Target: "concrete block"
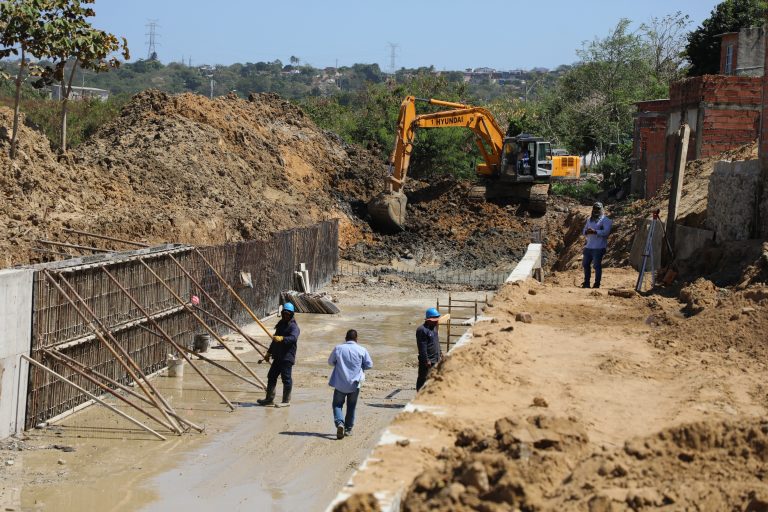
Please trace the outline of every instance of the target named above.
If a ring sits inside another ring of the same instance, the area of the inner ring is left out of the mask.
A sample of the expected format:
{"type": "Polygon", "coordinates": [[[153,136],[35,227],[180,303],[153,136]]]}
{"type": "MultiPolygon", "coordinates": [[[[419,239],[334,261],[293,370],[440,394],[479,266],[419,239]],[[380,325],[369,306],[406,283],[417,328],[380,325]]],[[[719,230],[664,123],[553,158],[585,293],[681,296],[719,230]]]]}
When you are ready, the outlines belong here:
{"type": "Polygon", "coordinates": [[[714,231],[701,229],[678,225],[675,231],[675,254],[677,259],[687,259],[697,250],[705,246],[714,239],[714,231]]]}
{"type": "Polygon", "coordinates": [[[708,187],[707,218],[707,227],[715,232],[715,238],[718,242],[736,240],[744,240],[758,236],[759,203],[758,196],[760,188],[760,171],[759,160],[748,160],[731,162],[725,161],[717,162],[708,187]]]}
{"type": "Polygon", "coordinates": [[[505,282],[510,283],[521,281],[524,281],[533,275],[538,270],[542,269],[542,259],[541,255],[542,251],[542,244],[535,244],[533,243],[528,245],[527,251],[523,258],[518,263],[513,271],[507,278],[505,282]]]}
{"type": "Polygon", "coordinates": [[[21,354],[30,354],[32,321],[32,295],[34,270],[0,270],[0,440],[23,430],[26,410],[26,396],[28,376],[28,365],[20,359],[21,354]]]}

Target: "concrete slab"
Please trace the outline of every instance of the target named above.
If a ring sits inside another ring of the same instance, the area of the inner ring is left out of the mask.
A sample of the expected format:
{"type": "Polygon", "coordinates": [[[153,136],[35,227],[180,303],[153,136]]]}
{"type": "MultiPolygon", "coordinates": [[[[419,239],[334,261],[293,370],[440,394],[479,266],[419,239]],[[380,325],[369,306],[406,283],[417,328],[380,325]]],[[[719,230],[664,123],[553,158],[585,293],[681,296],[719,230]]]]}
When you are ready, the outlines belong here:
{"type": "Polygon", "coordinates": [[[28,375],[28,365],[21,360],[20,354],[30,354],[31,342],[31,317],[33,308],[32,297],[34,271],[25,269],[0,270],[0,440],[23,430],[26,408],[26,394],[28,375]]]}
{"type": "Polygon", "coordinates": [[[714,231],[689,227],[687,226],[678,225],[676,228],[675,253],[677,259],[687,259],[697,250],[704,247],[714,239],[714,231]]]}

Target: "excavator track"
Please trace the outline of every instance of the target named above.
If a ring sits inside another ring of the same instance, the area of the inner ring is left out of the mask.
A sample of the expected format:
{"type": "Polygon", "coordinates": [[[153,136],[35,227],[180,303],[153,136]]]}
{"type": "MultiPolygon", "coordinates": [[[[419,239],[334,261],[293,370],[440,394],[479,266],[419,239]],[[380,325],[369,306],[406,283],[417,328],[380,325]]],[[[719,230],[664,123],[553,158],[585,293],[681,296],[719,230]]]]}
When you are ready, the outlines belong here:
{"type": "Polygon", "coordinates": [[[547,183],[543,184],[535,184],[531,186],[528,204],[528,211],[533,214],[544,215],[547,210],[547,203],[550,185],[547,183]]]}
{"type": "Polygon", "coordinates": [[[509,199],[527,205],[527,210],[534,215],[542,215],[546,213],[549,188],[549,183],[536,184],[526,183],[511,183],[495,182],[489,185],[477,185],[472,187],[468,193],[468,199],[473,202],[482,202],[491,199],[509,199]]]}

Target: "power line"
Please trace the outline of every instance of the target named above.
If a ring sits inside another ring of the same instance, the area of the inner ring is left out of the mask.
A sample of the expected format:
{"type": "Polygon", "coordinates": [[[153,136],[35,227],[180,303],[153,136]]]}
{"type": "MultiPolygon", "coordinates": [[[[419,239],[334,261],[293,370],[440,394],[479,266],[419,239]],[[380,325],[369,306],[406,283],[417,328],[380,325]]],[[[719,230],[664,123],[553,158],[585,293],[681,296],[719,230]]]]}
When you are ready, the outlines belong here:
{"type": "Polygon", "coordinates": [[[150,19],[146,25],[148,32],[145,34],[148,38],[146,42],[148,50],[147,51],[147,60],[158,60],[158,57],[156,47],[160,45],[156,40],[161,36],[157,33],[157,29],[159,26],[156,19],[150,19]]]}

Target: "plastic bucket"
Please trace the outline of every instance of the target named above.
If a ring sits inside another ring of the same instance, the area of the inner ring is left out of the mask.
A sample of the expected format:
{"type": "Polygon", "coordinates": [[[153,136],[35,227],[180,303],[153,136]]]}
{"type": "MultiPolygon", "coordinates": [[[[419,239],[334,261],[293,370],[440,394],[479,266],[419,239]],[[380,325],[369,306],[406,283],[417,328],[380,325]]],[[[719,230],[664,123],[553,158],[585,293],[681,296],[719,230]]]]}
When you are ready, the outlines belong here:
{"type": "Polygon", "coordinates": [[[193,344],[193,348],[194,352],[207,352],[210,346],[211,338],[209,333],[204,333],[195,335],[193,344]]]}
{"type": "Polygon", "coordinates": [[[184,365],[184,360],[180,358],[176,358],[170,355],[167,360],[168,372],[168,377],[183,377],[184,365]]]}

